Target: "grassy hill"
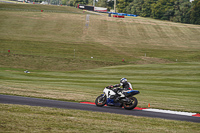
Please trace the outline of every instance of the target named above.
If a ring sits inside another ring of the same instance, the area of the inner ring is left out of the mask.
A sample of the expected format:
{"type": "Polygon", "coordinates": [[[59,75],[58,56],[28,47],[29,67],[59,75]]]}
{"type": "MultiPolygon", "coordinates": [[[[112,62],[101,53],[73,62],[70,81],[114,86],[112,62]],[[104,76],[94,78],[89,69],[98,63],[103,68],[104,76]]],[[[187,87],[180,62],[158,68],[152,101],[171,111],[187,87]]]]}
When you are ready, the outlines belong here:
{"type": "Polygon", "coordinates": [[[67,100],[80,101],[84,100],[89,101],[93,101],[98,94],[101,93],[103,87],[112,84],[118,83],[121,77],[126,77],[133,83],[135,88],[140,90],[143,94],[138,97],[142,99],[139,106],[146,107],[149,102],[154,103],[154,108],[165,108],[177,110],[186,110],[195,112],[199,112],[199,104],[195,102],[194,97],[198,97],[200,84],[199,81],[200,35],[200,26],[194,25],[182,24],[137,17],[127,17],[124,19],[119,19],[111,17],[90,14],[89,21],[89,28],[86,27],[86,17],[87,13],[84,13],[78,9],[70,7],[63,7],[43,5],[11,4],[1,4],[0,5],[0,28],[1,52],[0,61],[2,83],[1,88],[4,88],[1,93],[40,97],[53,98],[67,100]],[[59,93],[65,94],[74,89],[79,87],[84,90],[79,90],[82,96],[78,95],[73,98],[62,96],[59,93]],[[49,95],[42,92],[46,87],[48,92],[57,89],[61,92],[49,95]],[[183,95],[187,95],[188,104],[182,105],[183,95]],[[22,72],[27,69],[34,73],[26,76],[22,72]],[[39,94],[37,88],[43,88],[38,90],[42,95],[31,94],[29,91],[39,94]],[[171,94],[177,98],[177,103],[174,102],[171,94]],[[162,99],[163,93],[168,98],[166,100],[162,99]],[[27,84],[35,87],[27,89],[27,84]],[[25,87],[24,94],[19,90],[25,87]],[[48,71],[52,71],[54,75],[59,75],[55,77],[48,71]],[[65,93],[58,89],[61,84],[61,90],[66,91],[65,93]],[[160,95],[162,100],[156,101],[160,95]],[[49,89],[49,84],[54,87],[49,89]],[[36,86],[34,82],[39,82],[36,86]],[[181,97],[178,96],[181,91],[181,97]],[[189,107],[193,104],[193,108],[189,107]],[[122,62],[123,57],[125,61],[122,62]],[[47,83],[44,87],[45,82],[47,83]]]}
{"type": "MultiPolygon", "coordinates": [[[[200,114],[200,66],[200,38],[200,25],[195,25],[183,24],[138,17],[128,17],[121,19],[109,17],[105,14],[101,15],[95,15],[75,8],[62,6],[37,5],[21,4],[6,4],[0,3],[0,90],[0,94],[4,94],[26,96],[78,102],[83,101],[87,101],[94,102],[95,98],[100,94],[105,86],[119,83],[120,78],[125,77],[133,84],[133,87],[141,92],[137,97],[139,101],[138,107],[147,107],[149,102],[152,108],[168,109],[172,110],[196,112],[200,114]],[[86,15],[89,14],[89,27],[86,27],[86,15]],[[23,72],[28,69],[31,73],[28,74],[23,72]]],[[[90,113],[88,117],[84,111],[72,111],[76,113],[71,114],[69,110],[54,109],[50,110],[46,108],[34,107],[24,107],[16,105],[5,105],[1,104],[1,126],[0,132],[10,131],[44,131],[75,132],[79,131],[100,132],[104,131],[117,132],[133,132],[137,128],[136,132],[199,132],[199,124],[192,124],[188,122],[170,121],[152,118],[132,117],[128,120],[135,124],[132,126],[123,120],[125,116],[101,113],[90,113]],[[104,129],[105,125],[105,119],[109,123],[119,123],[118,126],[112,126],[107,130],[104,129]],[[48,117],[56,118],[56,124],[51,124],[55,122],[48,117]],[[80,129],[75,127],[71,122],[79,125],[80,129]],[[16,121],[20,123],[28,123],[19,126],[16,121]],[[30,126],[33,122],[41,124],[30,126]],[[123,129],[116,128],[124,124],[123,129]],[[90,122],[95,120],[95,125],[90,122]],[[99,128],[99,123],[104,124],[99,128]],[[8,118],[16,118],[11,121],[8,118]],[[65,112],[64,114],[54,112],[65,112]],[[45,123],[41,121],[50,121],[45,123]],[[95,115],[100,115],[100,118],[95,115]],[[37,130],[34,127],[38,126],[37,130]],[[62,118],[63,116],[67,121],[62,118]]]]}
{"type": "Polygon", "coordinates": [[[10,4],[0,4],[1,13],[0,14],[1,18],[0,22],[1,58],[2,61],[0,65],[6,67],[10,67],[39,70],[61,71],[76,70],[101,67],[106,66],[111,66],[127,64],[133,64],[166,63],[178,61],[199,61],[200,43],[199,37],[200,35],[200,26],[174,23],[165,21],[161,21],[136,17],[128,17],[124,19],[119,19],[106,16],[90,15],[89,24],[88,28],[85,26],[86,22],[86,14],[76,8],[38,5],[10,4]],[[10,49],[10,54],[8,54],[8,49],[10,49]],[[125,62],[121,62],[124,57],[125,62]],[[39,11],[44,10],[44,12],[39,11]]]}

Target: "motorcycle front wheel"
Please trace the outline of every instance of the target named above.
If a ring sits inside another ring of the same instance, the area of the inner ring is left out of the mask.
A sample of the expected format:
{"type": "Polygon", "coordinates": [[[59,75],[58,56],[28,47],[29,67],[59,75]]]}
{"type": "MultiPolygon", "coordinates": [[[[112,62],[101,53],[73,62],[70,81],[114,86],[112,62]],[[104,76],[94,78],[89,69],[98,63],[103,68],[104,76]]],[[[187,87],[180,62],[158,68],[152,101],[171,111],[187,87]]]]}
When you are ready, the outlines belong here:
{"type": "Polygon", "coordinates": [[[105,105],[107,100],[106,96],[103,96],[101,95],[97,97],[95,101],[96,106],[101,107],[105,105]]]}
{"type": "Polygon", "coordinates": [[[130,110],[134,109],[137,105],[138,103],[137,99],[134,97],[129,97],[130,101],[131,102],[124,102],[123,105],[125,109],[130,110]]]}

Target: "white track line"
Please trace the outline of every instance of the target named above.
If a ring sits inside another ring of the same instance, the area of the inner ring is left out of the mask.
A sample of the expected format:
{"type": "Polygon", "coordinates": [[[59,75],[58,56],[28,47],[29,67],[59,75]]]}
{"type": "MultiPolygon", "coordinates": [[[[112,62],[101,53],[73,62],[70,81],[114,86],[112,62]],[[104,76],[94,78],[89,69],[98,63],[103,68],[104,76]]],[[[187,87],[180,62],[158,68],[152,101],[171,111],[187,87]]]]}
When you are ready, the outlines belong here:
{"type": "MultiPolygon", "coordinates": [[[[167,110],[157,109],[145,108],[141,108],[137,107],[134,109],[139,110],[153,112],[164,113],[171,114],[182,115],[187,116],[191,116],[200,117],[200,114],[196,113],[187,112],[175,111],[167,110]]],[[[88,104],[95,105],[95,103],[89,102],[79,102],[83,104],[88,104]]]]}
{"type": "Polygon", "coordinates": [[[168,110],[154,109],[143,109],[143,111],[147,111],[156,112],[162,113],[175,114],[179,115],[192,116],[196,115],[196,113],[185,112],[175,111],[168,110]]]}

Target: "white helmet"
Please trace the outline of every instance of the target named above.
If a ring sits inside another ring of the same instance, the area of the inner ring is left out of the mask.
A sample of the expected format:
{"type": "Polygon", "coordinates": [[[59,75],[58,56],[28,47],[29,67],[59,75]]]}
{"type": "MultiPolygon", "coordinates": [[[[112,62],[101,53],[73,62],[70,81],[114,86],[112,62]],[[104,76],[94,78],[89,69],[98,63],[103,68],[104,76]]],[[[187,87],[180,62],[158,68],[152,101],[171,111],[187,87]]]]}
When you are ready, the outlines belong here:
{"type": "Polygon", "coordinates": [[[125,82],[126,84],[127,80],[126,78],[122,78],[120,81],[120,83],[124,84],[125,82]]]}

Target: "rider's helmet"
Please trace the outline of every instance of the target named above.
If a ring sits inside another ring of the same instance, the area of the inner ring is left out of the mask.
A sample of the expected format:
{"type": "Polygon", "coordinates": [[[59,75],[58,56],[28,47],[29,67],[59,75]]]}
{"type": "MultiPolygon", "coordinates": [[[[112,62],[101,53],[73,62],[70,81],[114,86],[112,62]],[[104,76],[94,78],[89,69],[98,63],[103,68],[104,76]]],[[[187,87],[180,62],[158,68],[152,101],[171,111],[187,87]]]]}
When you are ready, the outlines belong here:
{"type": "Polygon", "coordinates": [[[120,81],[120,84],[126,84],[127,83],[127,79],[126,78],[122,78],[120,81]]]}

